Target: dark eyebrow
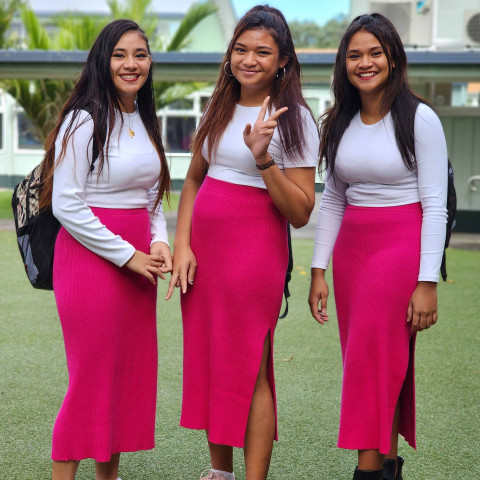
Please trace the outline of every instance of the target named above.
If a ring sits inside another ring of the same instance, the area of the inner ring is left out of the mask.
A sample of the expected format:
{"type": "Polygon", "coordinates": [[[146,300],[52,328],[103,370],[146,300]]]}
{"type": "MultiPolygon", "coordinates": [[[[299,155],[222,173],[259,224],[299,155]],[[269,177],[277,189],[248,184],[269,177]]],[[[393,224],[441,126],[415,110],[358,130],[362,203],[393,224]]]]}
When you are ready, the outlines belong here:
{"type": "MultiPolygon", "coordinates": [[[[135,49],[135,52],[144,52],[148,53],[148,50],[142,47],[135,49]]],[[[115,47],[117,48],[114,48],[113,52],[117,51],[120,52],[125,52],[126,50],[126,49],[115,47]]]]}
{"type": "MultiPolygon", "coordinates": [[[[373,47],[369,49],[370,52],[374,50],[383,49],[380,44],[377,46],[373,47]]],[[[353,49],[351,50],[347,50],[347,54],[352,53],[357,53],[360,51],[358,50],[353,49]]]]}
{"type": "MultiPolygon", "coordinates": [[[[271,47],[267,46],[260,46],[256,48],[258,49],[256,50],[263,50],[267,49],[271,51],[272,49],[271,47]]],[[[239,42],[235,42],[234,46],[240,46],[244,48],[247,46],[239,42]]]]}

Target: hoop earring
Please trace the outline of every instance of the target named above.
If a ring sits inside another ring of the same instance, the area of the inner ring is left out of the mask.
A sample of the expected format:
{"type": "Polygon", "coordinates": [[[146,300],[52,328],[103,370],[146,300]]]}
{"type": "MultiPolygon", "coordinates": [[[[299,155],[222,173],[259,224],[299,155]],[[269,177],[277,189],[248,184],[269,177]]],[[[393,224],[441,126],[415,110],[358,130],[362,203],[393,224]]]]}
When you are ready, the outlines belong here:
{"type": "Polygon", "coordinates": [[[277,70],[276,78],[280,80],[280,81],[284,79],[286,75],[286,69],[287,68],[283,67],[283,77],[282,75],[281,79],[277,70]]]}
{"type": "Polygon", "coordinates": [[[224,70],[225,75],[232,77],[235,75],[232,74],[228,74],[226,70],[226,68],[229,63],[230,62],[226,62],[223,67],[223,72],[224,70]]]}

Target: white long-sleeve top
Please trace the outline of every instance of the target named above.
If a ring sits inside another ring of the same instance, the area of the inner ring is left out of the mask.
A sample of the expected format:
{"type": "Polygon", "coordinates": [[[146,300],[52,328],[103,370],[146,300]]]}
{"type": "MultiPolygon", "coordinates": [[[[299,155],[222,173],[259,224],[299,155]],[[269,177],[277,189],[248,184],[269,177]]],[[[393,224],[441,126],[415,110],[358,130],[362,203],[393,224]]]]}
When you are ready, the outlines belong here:
{"type": "MultiPolygon", "coordinates": [[[[209,163],[208,176],[215,179],[237,184],[267,189],[259,171],[256,167],[255,158],[245,143],[243,137],[243,132],[247,123],[254,124],[261,110],[261,106],[248,107],[237,105],[232,119],[225,131],[219,143],[215,158],[210,158],[206,141],[202,148],[202,155],[209,163]]],[[[287,155],[282,145],[278,128],[275,129],[272,139],[268,148],[269,153],[275,158],[278,166],[282,171],[286,168],[307,167],[315,167],[318,162],[319,138],[316,124],[307,109],[302,107],[302,127],[305,137],[305,145],[303,155],[295,157],[287,155]]],[[[267,115],[271,115],[276,110],[272,110],[267,115]]],[[[284,115],[288,115],[287,111],[284,115]]]]}
{"type": "Polygon", "coordinates": [[[346,205],[373,207],[397,206],[420,202],[423,210],[421,237],[421,254],[418,280],[438,282],[440,268],[444,247],[447,216],[446,205],[448,176],[447,171],[448,156],[445,138],[439,118],[428,105],[420,104],[416,111],[414,128],[417,174],[413,173],[406,167],[396,143],[393,121],[390,113],[380,121],[372,125],[367,125],[362,122],[359,112],[355,115],[340,141],[335,163],[335,182],[331,172],[327,172],[324,192],[320,206],[315,238],[314,253],[311,267],[327,269],[342,220],[346,205]]]}
{"type": "MultiPolygon", "coordinates": [[[[90,173],[90,166],[92,155],[92,144],[93,120],[88,112],[81,110],[73,127],[78,126],[68,142],[64,158],[60,162],[54,172],[52,200],[53,214],[73,237],[88,249],[119,266],[123,266],[134,254],[135,248],[129,243],[106,228],[92,211],[90,207],[125,209],[148,208],[151,220],[151,243],[159,241],[168,243],[166,224],[161,205],[154,213],[153,208],[158,191],[157,186],[161,165],[157,152],[149,137],[138,112],[131,114],[117,112],[117,118],[112,132],[108,154],[101,176],[98,172],[99,160],[95,161],[94,169],[90,173]],[[128,126],[136,133],[132,139],[128,134],[128,126]],[[120,125],[121,115],[124,119],[124,127],[120,125]]],[[[64,134],[73,112],[66,117],[55,143],[56,160],[61,151],[64,134]]]]}

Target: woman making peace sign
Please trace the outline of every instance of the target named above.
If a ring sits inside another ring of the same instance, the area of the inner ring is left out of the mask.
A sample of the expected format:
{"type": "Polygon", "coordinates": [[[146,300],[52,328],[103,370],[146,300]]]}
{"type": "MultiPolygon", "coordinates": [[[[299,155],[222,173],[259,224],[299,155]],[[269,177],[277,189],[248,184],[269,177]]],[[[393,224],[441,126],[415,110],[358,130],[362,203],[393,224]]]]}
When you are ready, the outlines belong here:
{"type": "Polygon", "coordinates": [[[181,286],[184,335],[184,381],[181,426],[207,431],[212,467],[204,479],[233,480],[233,447],[244,447],[247,480],[264,479],[267,475],[273,443],[277,436],[275,395],[272,352],[273,336],[281,304],[288,259],[287,236],[287,220],[297,228],[307,223],[314,204],[314,181],[319,142],[316,124],[301,92],[300,69],[289,30],[281,11],[265,6],[256,6],[246,13],[237,26],[221,67],[220,77],[195,136],[192,161],[182,190],[174,249],[174,267],[168,295],[169,299],[175,285],[181,286]]]}

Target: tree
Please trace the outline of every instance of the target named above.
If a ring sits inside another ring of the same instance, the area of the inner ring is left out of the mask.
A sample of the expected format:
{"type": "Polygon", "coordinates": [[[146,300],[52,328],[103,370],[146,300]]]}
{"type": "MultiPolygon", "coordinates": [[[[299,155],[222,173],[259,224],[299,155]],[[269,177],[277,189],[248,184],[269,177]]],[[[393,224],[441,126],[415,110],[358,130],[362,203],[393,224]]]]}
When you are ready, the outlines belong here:
{"type": "Polygon", "coordinates": [[[342,36],[346,29],[349,23],[348,18],[344,15],[340,15],[328,21],[323,27],[312,21],[306,21],[302,22],[294,21],[289,24],[293,39],[296,48],[312,48],[337,49],[342,36]]]}
{"type": "Polygon", "coordinates": [[[0,50],[8,47],[12,45],[12,40],[6,38],[6,33],[9,28],[14,15],[23,3],[22,0],[0,0],[0,50]]]}
{"type": "MultiPolygon", "coordinates": [[[[47,79],[37,80],[17,80],[3,79],[0,83],[4,90],[13,96],[32,122],[32,133],[43,142],[55,125],[60,113],[74,86],[74,81],[52,80],[47,79]]],[[[21,18],[27,33],[26,43],[28,49],[53,50],[89,50],[102,27],[113,19],[74,15],[54,19],[58,30],[49,35],[31,8],[24,6],[20,9],[21,18]]],[[[217,10],[210,2],[199,4],[193,4],[184,17],[172,39],[167,43],[156,38],[157,20],[149,11],[151,0],[129,0],[124,8],[116,0],[109,1],[113,18],[131,18],[151,32],[152,45],[163,46],[162,50],[170,51],[182,48],[188,41],[189,35],[199,22],[217,10]]],[[[205,85],[200,83],[180,84],[164,82],[154,82],[157,109],[205,85]]]]}
{"type": "MultiPolygon", "coordinates": [[[[74,86],[74,81],[62,81],[46,79],[38,80],[12,79],[3,79],[0,84],[6,92],[13,96],[29,118],[31,122],[32,133],[43,143],[48,135],[55,125],[64,104],[68,98],[74,86]]],[[[51,50],[55,49],[68,50],[76,49],[85,50],[90,48],[92,40],[103,26],[100,22],[96,25],[97,31],[92,31],[92,19],[88,17],[70,17],[58,20],[58,31],[53,37],[49,36],[36,15],[31,9],[24,5],[20,10],[21,19],[27,32],[26,45],[28,49],[37,50],[51,50]],[[84,32],[90,32],[89,36],[84,32]]]]}

